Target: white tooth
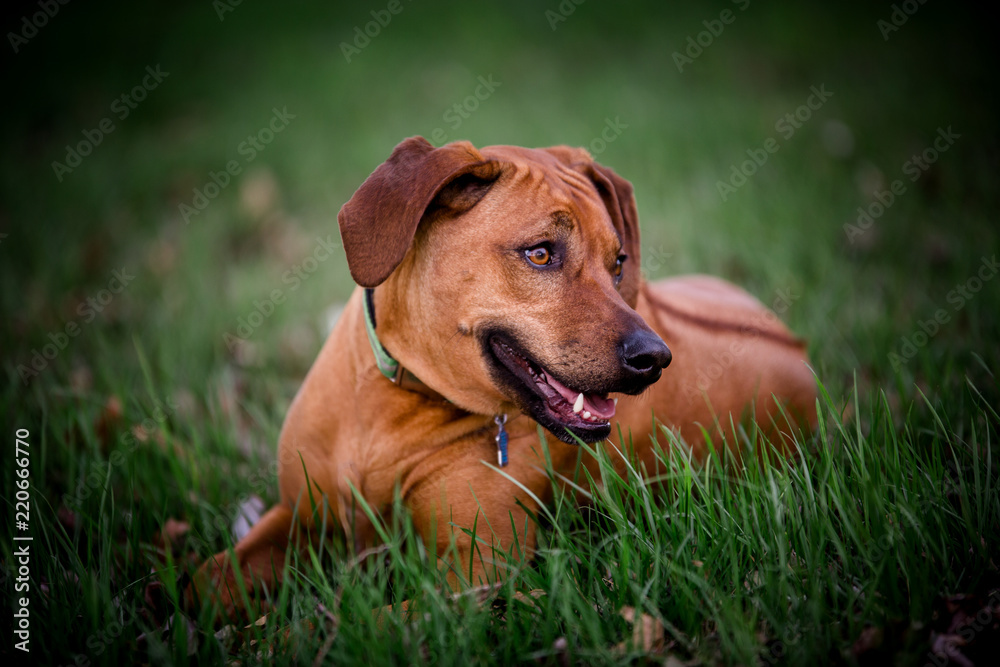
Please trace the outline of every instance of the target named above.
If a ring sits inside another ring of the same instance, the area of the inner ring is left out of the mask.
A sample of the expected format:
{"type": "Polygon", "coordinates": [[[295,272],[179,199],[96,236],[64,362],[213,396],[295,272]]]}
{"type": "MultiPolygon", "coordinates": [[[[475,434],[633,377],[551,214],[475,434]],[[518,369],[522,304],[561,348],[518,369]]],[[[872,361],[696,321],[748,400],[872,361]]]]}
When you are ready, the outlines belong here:
{"type": "Polygon", "coordinates": [[[589,419],[591,418],[591,414],[589,411],[585,411],[584,410],[583,415],[585,419],[589,419]]]}
{"type": "Polygon", "coordinates": [[[574,413],[580,413],[583,407],[584,401],[584,397],[581,391],[578,396],[573,406],[574,413]]]}
{"type": "Polygon", "coordinates": [[[617,405],[619,400],[620,399],[616,397],[614,400],[614,403],[616,407],[617,405]]]}

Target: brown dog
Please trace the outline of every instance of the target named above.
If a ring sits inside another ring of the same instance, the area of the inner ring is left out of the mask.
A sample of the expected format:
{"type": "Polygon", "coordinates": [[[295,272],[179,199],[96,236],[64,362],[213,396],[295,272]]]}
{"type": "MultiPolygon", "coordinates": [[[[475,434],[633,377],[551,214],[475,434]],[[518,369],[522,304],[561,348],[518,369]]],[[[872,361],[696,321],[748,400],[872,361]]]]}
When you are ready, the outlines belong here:
{"type": "MultiPolygon", "coordinates": [[[[397,488],[423,540],[442,554],[453,539],[457,548],[455,584],[492,582],[503,570],[483,544],[509,549],[517,525],[519,545],[531,551],[534,528],[524,512],[549,499],[551,486],[536,423],[546,428],[547,451],[553,470],[571,475],[579,455],[574,436],[592,444],[608,439],[623,452],[630,442],[639,461],[653,471],[653,413],[702,458],[706,448],[703,427],[716,439],[732,421],[752,414],[778,447],[790,447],[794,435],[815,425],[815,384],[801,345],[767,308],[737,287],[710,277],[682,277],[647,285],[640,277],[638,220],[631,185],[579,149],[495,146],[477,150],[465,141],[436,148],[420,137],[400,143],[339,212],[339,224],[351,275],[359,284],[289,410],[279,443],[280,500],[234,549],[244,580],[270,584],[281,570],[286,549],[297,534],[314,533],[322,516],[311,508],[324,503],[334,515],[327,520],[352,535],[358,550],[375,543],[376,533],[355,493],[377,512],[390,509],[397,488]],[[471,539],[455,527],[475,527],[480,546],[469,571],[471,539]],[[501,435],[509,437],[505,475],[496,472],[501,435]],[[710,361],[715,364],[712,375],[701,372],[710,361]],[[627,442],[616,442],[619,427],[627,442]]],[[[224,552],[205,563],[198,578],[200,592],[218,597],[227,609],[237,608],[234,572],[224,552]]],[[[596,461],[583,459],[597,478],[596,461]]]]}

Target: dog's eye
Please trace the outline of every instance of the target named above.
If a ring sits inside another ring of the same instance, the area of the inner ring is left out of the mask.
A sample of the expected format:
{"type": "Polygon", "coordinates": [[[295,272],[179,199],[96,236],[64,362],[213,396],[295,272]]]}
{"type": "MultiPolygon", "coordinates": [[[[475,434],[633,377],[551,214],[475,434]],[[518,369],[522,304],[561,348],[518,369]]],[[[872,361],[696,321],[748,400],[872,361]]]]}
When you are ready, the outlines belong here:
{"type": "Polygon", "coordinates": [[[539,266],[547,265],[551,262],[552,256],[551,251],[547,245],[544,244],[530,248],[524,251],[527,258],[532,264],[539,266]]]}
{"type": "Polygon", "coordinates": [[[622,255],[617,258],[615,266],[613,270],[613,274],[616,278],[620,278],[622,274],[623,269],[623,265],[628,256],[622,255]]]}

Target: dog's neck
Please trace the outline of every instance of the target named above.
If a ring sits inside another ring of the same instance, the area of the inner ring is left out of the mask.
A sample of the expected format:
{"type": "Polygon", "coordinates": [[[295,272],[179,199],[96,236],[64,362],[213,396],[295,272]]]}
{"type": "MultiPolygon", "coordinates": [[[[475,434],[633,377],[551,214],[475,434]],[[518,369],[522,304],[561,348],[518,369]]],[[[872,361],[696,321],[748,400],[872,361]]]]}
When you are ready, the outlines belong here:
{"type": "Polygon", "coordinates": [[[376,333],[376,322],[374,288],[364,288],[364,319],[367,336],[375,357],[376,363],[381,373],[388,379],[402,389],[417,392],[436,400],[447,400],[439,393],[435,391],[427,385],[395,359],[382,344],[376,333]]]}
{"type": "MultiPolygon", "coordinates": [[[[392,356],[377,337],[374,288],[365,288],[363,309],[366,334],[380,372],[388,379],[402,389],[420,393],[434,400],[447,401],[445,397],[428,386],[392,356]]],[[[498,429],[495,439],[497,447],[499,467],[505,467],[508,463],[508,437],[505,427],[508,415],[504,414],[493,417],[498,429]]]]}
{"type": "Polygon", "coordinates": [[[376,322],[374,296],[374,288],[364,288],[364,318],[367,336],[375,357],[377,365],[382,374],[393,382],[398,384],[403,366],[391,356],[381,343],[376,334],[376,322]]]}

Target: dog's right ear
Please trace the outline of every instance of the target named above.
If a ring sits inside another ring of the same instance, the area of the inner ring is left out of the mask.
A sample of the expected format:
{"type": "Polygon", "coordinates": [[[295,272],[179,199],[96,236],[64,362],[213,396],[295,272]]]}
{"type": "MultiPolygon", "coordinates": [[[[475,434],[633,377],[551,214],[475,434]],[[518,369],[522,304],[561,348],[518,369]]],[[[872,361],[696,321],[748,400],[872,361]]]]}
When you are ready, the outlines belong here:
{"type": "Polygon", "coordinates": [[[427,215],[440,213],[457,214],[472,208],[486,193],[503,169],[503,163],[487,160],[468,142],[454,142],[436,149],[422,137],[411,137],[397,145],[390,157],[371,174],[339,212],[338,221],[350,272],[356,283],[364,287],[374,287],[384,282],[402,260],[409,249],[420,222],[427,215]]]}
{"type": "Polygon", "coordinates": [[[640,262],[639,222],[633,188],[630,182],[619,176],[612,170],[595,162],[585,149],[566,146],[556,146],[543,149],[558,159],[564,164],[585,174],[592,180],[609,213],[613,224],[620,237],[624,251],[628,258],[628,262],[625,266],[619,289],[624,301],[632,308],[636,307],[641,283],[640,262]]]}

